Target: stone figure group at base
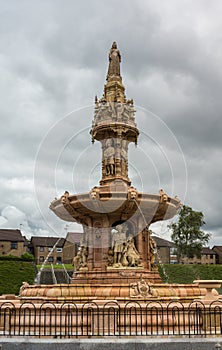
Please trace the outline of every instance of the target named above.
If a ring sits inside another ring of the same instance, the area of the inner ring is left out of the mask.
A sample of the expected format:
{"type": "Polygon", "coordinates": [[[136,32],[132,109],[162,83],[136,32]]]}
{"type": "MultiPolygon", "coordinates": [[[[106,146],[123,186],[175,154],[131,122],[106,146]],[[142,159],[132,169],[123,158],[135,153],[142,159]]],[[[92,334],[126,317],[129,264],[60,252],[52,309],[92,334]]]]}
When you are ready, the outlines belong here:
{"type": "MultiPolygon", "coordinates": [[[[119,224],[112,228],[110,232],[110,246],[107,252],[107,267],[120,268],[120,269],[129,268],[142,267],[141,262],[141,258],[139,253],[135,245],[135,241],[133,235],[127,231],[129,231],[127,224],[123,223],[124,224],[119,224]]],[[[88,257],[88,250],[87,246],[88,236],[89,233],[87,228],[85,227],[80,249],[77,253],[73,260],[74,271],[84,270],[88,269],[87,263],[88,257]]],[[[149,267],[151,271],[156,270],[155,258],[156,254],[156,244],[154,240],[150,235],[151,231],[147,228],[145,228],[146,233],[149,233],[148,246],[148,253],[149,267]]],[[[96,234],[97,230],[94,230],[92,234],[96,234]]]]}
{"type": "Polygon", "coordinates": [[[87,268],[87,259],[88,255],[87,248],[85,246],[81,246],[80,251],[79,250],[77,254],[73,259],[73,263],[74,271],[79,271],[80,269],[87,268]]]}
{"type": "Polygon", "coordinates": [[[124,224],[120,224],[122,225],[117,225],[116,228],[112,229],[111,233],[112,235],[112,248],[110,252],[110,256],[113,252],[113,257],[112,266],[115,267],[135,267],[139,266],[140,262],[140,257],[134,243],[134,239],[132,235],[127,236],[127,226],[124,224]]]}

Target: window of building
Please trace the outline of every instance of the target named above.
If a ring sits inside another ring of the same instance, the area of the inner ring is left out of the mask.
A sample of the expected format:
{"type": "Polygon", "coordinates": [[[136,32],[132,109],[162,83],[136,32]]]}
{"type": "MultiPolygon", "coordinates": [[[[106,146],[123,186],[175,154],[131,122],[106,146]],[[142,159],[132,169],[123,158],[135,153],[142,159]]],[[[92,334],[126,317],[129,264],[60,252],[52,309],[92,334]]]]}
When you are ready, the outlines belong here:
{"type": "Polygon", "coordinates": [[[52,263],[54,260],[54,258],[53,257],[49,257],[48,259],[49,260],[47,261],[52,263]]]}
{"type": "Polygon", "coordinates": [[[44,252],[44,247],[42,246],[40,246],[39,249],[40,252],[44,252]]]}
{"type": "Polygon", "coordinates": [[[17,249],[18,247],[18,243],[17,242],[13,242],[12,240],[11,245],[11,249],[17,249]]]}
{"type": "Polygon", "coordinates": [[[62,251],[62,248],[58,248],[55,250],[59,253],[63,252],[62,251]]]}
{"type": "Polygon", "coordinates": [[[39,262],[44,262],[44,256],[40,256],[39,258],[39,262]]]}
{"type": "Polygon", "coordinates": [[[51,252],[53,249],[53,247],[48,247],[48,252],[51,252]]]}

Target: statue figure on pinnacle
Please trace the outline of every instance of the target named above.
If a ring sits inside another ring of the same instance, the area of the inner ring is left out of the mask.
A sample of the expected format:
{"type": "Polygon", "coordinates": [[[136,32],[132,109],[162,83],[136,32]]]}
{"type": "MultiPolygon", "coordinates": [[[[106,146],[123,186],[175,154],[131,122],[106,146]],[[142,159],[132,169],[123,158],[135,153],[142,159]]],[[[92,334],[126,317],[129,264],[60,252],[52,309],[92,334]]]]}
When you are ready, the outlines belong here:
{"type": "Polygon", "coordinates": [[[109,53],[109,64],[107,76],[107,81],[109,77],[114,76],[120,76],[120,66],[121,58],[120,51],[118,50],[116,42],[113,42],[112,46],[109,53]]]}

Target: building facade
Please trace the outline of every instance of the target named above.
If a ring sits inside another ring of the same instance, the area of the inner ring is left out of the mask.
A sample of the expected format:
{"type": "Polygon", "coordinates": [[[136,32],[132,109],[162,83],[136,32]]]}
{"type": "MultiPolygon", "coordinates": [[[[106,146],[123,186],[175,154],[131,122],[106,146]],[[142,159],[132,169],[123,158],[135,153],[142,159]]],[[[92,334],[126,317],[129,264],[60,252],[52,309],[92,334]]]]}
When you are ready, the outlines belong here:
{"type": "Polygon", "coordinates": [[[156,263],[159,264],[167,264],[171,263],[172,253],[172,252],[174,245],[173,243],[169,241],[156,236],[152,236],[152,237],[156,243],[157,250],[156,257],[156,263]]]}
{"type": "Polygon", "coordinates": [[[80,248],[80,244],[82,235],[82,233],[78,232],[68,232],[64,243],[63,250],[63,262],[67,264],[72,264],[74,256],[76,256],[77,253],[80,248]]]}
{"type": "Polygon", "coordinates": [[[65,239],[64,238],[52,237],[40,237],[34,236],[33,238],[32,236],[30,243],[30,247],[31,251],[35,258],[36,264],[44,264],[42,263],[52,264],[63,263],[63,247],[65,239]]]}
{"type": "Polygon", "coordinates": [[[71,264],[74,257],[77,253],[80,242],[81,233],[72,232],[67,234],[66,238],[52,237],[32,237],[30,243],[31,251],[35,258],[36,264],[62,264],[60,263],[71,264]]]}
{"type": "MultiPolygon", "coordinates": [[[[66,238],[52,237],[41,237],[33,236],[29,243],[25,237],[23,237],[21,231],[17,229],[0,229],[0,255],[4,256],[11,255],[19,257],[28,252],[33,254],[37,264],[58,264],[63,263],[68,264],[72,264],[74,258],[80,249],[82,233],[78,232],[68,232],[66,238]]],[[[162,238],[151,235],[156,244],[156,263],[161,264],[178,263],[174,250],[174,243],[162,238]]],[[[206,247],[202,249],[201,258],[194,257],[190,259],[186,257],[182,259],[182,264],[222,264],[222,246],[213,246],[213,248],[206,247]]]]}
{"type": "Polygon", "coordinates": [[[208,247],[205,247],[202,249],[201,256],[199,259],[197,256],[195,256],[192,258],[190,258],[186,257],[182,258],[182,263],[187,264],[216,264],[216,255],[215,251],[214,251],[208,247]]]}
{"type": "Polygon", "coordinates": [[[213,251],[216,255],[216,264],[222,264],[222,246],[213,246],[212,251],[213,249],[213,251]]]}
{"type": "Polygon", "coordinates": [[[17,229],[0,229],[0,255],[5,256],[11,255],[19,257],[27,252],[28,250],[27,240],[22,235],[21,231],[17,229]]]}

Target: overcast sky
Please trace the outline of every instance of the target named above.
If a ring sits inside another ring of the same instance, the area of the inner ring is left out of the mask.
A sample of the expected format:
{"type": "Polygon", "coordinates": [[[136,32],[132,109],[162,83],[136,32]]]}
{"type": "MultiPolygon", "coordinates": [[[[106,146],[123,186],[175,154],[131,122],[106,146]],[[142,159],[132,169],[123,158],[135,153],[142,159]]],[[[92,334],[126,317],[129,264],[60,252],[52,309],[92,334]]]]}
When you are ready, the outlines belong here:
{"type": "MultiPolygon", "coordinates": [[[[187,205],[204,213],[206,222],[205,231],[212,233],[211,244],[222,244],[222,216],[221,193],[222,163],[222,20],[222,0],[171,0],[167,1],[157,0],[98,0],[34,1],[0,0],[0,93],[1,97],[0,112],[1,123],[0,132],[1,139],[0,156],[1,161],[0,176],[0,228],[20,228],[25,236],[42,235],[63,236],[70,230],[80,230],[78,226],[61,221],[48,209],[50,202],[68,189],[71,194],[87,191],[99,183],[101,150],[99,143],[91,144],[89,132],[93,116],[94,95],[102,96],[108,64],[108,53],[113,41],[117,42],[122,56],[121,71],[128,99],[133,97],[137,112],[136,119],[140,134],[138,147],[131,145],[129,151],[130,175],[133,184],[138,190],[156,194],[162,187],[171,197],[176,195],[187,205]]],[[[170,238],[166,224],[162,223],[153,227],[161,238],[170,238]]]]}

